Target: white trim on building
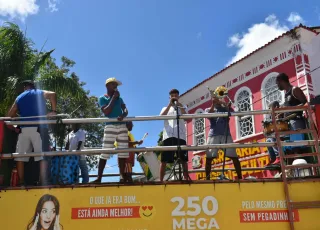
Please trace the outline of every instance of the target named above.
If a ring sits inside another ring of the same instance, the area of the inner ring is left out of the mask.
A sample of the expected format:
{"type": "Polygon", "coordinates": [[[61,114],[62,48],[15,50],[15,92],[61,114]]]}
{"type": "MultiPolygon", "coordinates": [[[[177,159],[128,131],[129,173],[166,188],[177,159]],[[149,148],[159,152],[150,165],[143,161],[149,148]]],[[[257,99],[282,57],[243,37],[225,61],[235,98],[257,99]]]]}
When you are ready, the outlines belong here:
{"type": "MultiPolygon", "coordinates": [[[[202,145],[206,143],[206,120],[207,119],[203,118],[192,119],[193,135],[193,144],[195,145],[202,145]],[[202,126],[198,129],[200,129],[200,132],[197,132],[196,127],[196,121],[198,126],[199,125],[202,126]],[[198,138],[200,139],[198,142],[198,138]],[[200,141],[200,144],[199,143],[200,141]]],[[[204,110],[200,108],[195,111],[195,114],[204,113],[204,110]]]]}
{"type": "MultiPolygon", "coordinates": [[[[276,78],[279,73],[275,72],[272,72],[267,75],[262,82],[261,87],[261,93],[262,105],[262,109],[268,109],[268,105],[272,102],[274,101],[278,101],[280,105],[281,104],[284,103],[284,91],[282,91],[278,90],[278,87],[276,83],[276,78]]],[[[266,117],[266,116],[267,115],[263,116],[266,117]]]]}
{"type": "MultiPolygon", "coordinates": [[[[251,114],[247,116],[239,117],[235,117],[236,129],[236,139],[242,139],[255,134],[255,129],[254,118],[251,114]]],[[[236,108],[236,111],[248,111],[253,110],[252,99],[252,91],[246,86],[242,86],[244,87],[239,88],[235,94],[234,99],[236,108]],[[242,104],[239,108],[239,103],[243,103],[242,104]],[[244,98],[239,98],[242,97],[244,98]]]]}

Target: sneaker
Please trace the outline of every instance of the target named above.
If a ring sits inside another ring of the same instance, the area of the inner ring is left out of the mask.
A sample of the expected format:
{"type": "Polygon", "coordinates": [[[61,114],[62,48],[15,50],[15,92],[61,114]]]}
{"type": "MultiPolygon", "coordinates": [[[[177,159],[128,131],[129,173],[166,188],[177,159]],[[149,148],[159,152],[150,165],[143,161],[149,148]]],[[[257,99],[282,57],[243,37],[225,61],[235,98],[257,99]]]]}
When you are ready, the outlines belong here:
{"type": "Polygon", "coordinates": [[[278,156],[276,159],[272,164],[275,165],[280,165],[280,158],[278,156]]]}
{"type": "Polygon", "coordinates": [[[264,166],[267,167],[273,164],[276,160],[277,159],[274,160],[270,159],[269,163],[264,166]]]}

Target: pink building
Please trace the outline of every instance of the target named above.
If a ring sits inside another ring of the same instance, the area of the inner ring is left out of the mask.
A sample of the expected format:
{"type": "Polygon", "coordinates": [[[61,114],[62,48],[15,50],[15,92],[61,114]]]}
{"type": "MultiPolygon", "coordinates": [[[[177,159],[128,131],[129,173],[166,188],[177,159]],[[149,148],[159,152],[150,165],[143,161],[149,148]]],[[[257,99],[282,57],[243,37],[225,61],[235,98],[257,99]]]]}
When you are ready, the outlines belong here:
{"type": "MultiPolygon", "coordinates": [[[[278,73],[285,72],[290,78],[292,85],[300,87],[305,93],[309,99],[320,93],[316,92],[313,85],[315,77],[320,78],[320,74],[309,73],[311,69],[308,52],[302,47],[308,47],[317,35],[320,29],[315,27],[309,28],[301,25],[276,38],[267,44],[208,78],[181,95],[181,100],[183,104],[187,105],[190,113],[203,113],[206,108],[210,107],[211,103],[208,87],[214,90],[217,87],[222,85],[228,88],[229,92],[229,96],[234,103],[236,111],[246,111],[267,109],[267,105],[272,101],[278,100],[281,104],[284,100],[284,93],[280,91],[269,93],[277,89],[275,79],[278,73]]],[[[232,117],[230,121],[231,134],[235,142],[240,143],[258,142],[264,139],[262,122],[264,119],[264,115],[240,117],[232,117]]],[[[243,168],[248,167],[264,167],[269,161],[268,153],[266,148],[243,148],[237,150],[243,168]]],[[[187,123],[187,143],[190,145],[201,145],[205,143],[209,130],[209,120],[205,119],[195,119],[187,123]]],[[[189,169],[196,168],[204,168],[205,159],[203,150],[198,152],[189,152],[189,160],[201,157],[201,164],[195,165],[189,164],[189,169]]],[[[244,172],[244,178],[251,175],[258,177],[273,177],[272,171],[251,171],[249,172],[244,172]]],[[[221,167],[223,158],[221,153],[220,157],[215,160],[215,167],[221,167]]],[[[192,179],[200,179],[204,178],[204,173],[191,174],[192,179]]],[[[233,164],[227,158],[226,168],[233,168],[233,164]]],[[[230,171],[228,174],[229,178],[235,177],[235,174],[230,171]]]]}

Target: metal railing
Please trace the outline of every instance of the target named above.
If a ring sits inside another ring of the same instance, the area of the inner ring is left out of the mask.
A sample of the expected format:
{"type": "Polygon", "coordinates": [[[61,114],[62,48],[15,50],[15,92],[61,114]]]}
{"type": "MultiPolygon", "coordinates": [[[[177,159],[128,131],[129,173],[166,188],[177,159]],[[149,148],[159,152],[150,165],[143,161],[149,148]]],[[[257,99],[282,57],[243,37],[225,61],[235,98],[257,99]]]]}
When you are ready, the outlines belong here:
{"type": "MultiPolygon", "coordinates": [[[[112,154],[132,152],[144,152],[167,151],[173,151],[177,150],[177,146],[158,146],[156,147],[152,147],[130,148],[112,148],[83,150],[63,151],[56,151],[42,152],[38,153],[34,152],[22,154],[17,153],[7,154],[2,154],[1,158],[6,159],[26,157],[34,157],[47,156],[49,157],[54,156],[77,155],[96,155],[105,153],[112,154]]],[[[260,143],[240,144],[236,143],[230,144],[217,144],[196,146],[194,145],[189,146],[185,145],[181,146],[181,150],[190,151],[202,150],[217,149],[234,148],[271,147],[276,146],[276,143],[272,142],[262,142],[260,143]]],[[[282,146],[313,146],[315,142],[311,140],[309,141],[282,142],[282,146]]]]}
{"type": "MultiPolygon", "coordinates": [[[[112,154],[132,152],[144,152],[167,151],[172,151],[177,150],[177,146],[157,146],[155,147],[127,148],[112,148],[90,149],[67,151],[56,151],[42,152],[38,153],[34,152],[22,154],[17,153],[7,154],[2,154],[0,158],[7,159],[22,157],[49,156],[78,155],[96,155],[104,153],[112,154]]],[[[276,142],[262,142],[258,143],[238,144],[240,143],[225,144],[203,145],[199,146],[195,145],[185,145],[181,146],[181,150],[190,151],[232,148],[265,147],[271,147],[276,146],[276,142]]],[[[60,122],[65,124],[86,123],[113,122],[120,122],[115,118],[84,118],[80,119],[61,119],[60,122]]],[[[8,125],[24,125],[47,124],[56,124],[57,120],[22,121],[8,120],[5,118],[0,118],[2,120],[8,125]]],[[[128,117],[123,120],[123,122],[130,121],[140,121],[163,120],[172,120],[176,119],[176,116],[146,116],[128,117]]],[[[189,119],[223,117],[227,117],[228,113],[208,113],[206,114],[190,114],[178,116],[182,119],[188,120],[189,119]]],[[[256,110],[258,111],[235,112],[231,113],[231,116],[241,116],[267,114],[271,114],[272,110],[256,110]]],[[[307,141],[281,142],[282,146],[313,146],[315,141],[309,140],[307,141]]],[[[292,108],[280,108],[275,110],[276,113],[283,113],[288,111],[293,112],[303,111],[307,109],[307,106],[299,106],[292,108]]]]}
{"type": "MultiPolygon", "coordinates": [[[[75,119],[61,119],[61,123],[65,124],[88,123],[116,122],[120,122],[115,118],[79,118],[75,119]]],[[[56,124],[58,120],[48,120],[26,121],[15,121],[16,118],[13,118],[1,117],[0,120],[4,120],[7,125],[24,125],[47,124],[56,124]]],[[[140,116],[130,117],[124,118],[123,122],[130,121],[141,121],[164,120],[173,120],[177,118],[176,116],[163,115],[165,116],[140,116]]],[[[227,113],[209,113],[205,114],[203,113],[201,114],[184,114],[179,116],[180,119],[188,120],[192,119],[205,118],[229,117],[227,113]]],[[[271,110],[255,110],[257,111],[235,112],[231,113],[231,116],[236,116],[241,117],[243,116],[254,115],[271,114],[271,110]]],[[[283,113],[288,111],[293,112],[297,112],[306,110],[306,106],[300,106],[298,107],[289,109],[285,108],[277,109],[275,113],[283,113]]],[[[22,118],[25,119],[27,118],[22,118]]]]}
{"type": "MultiPolygon", "coordinates": [[[[257,168],[249,167],[247,168],[242,168],[242,171],[261,171],[265,170],[272,171],[279,171],[279,168],[273,167],[275,168],[255,167],[257,168]]],[[[195,173],[199,173],[203,172],[204,174],[205,170],[203,169],[195,169],[191,170],[188,170],[189,175],[190,174],[195,173]]],[[[103,174],[102,177],[115,177],[120,176],[120,174],[114,173],[106,173],[108,174],[103,174]]],[[[219,169],[215,168],[210,170],[212,171],[210,172],[222,172],[223,170],[224,169],[219,169]]],[[[146,175],[143,173],[139,173],[133,172],[132,175],[135,176],[146,175]]],[[[236,171],[236,169],[234,168],[226,168],[225,171],[236,171]]],[[[92,174],[88,176],[91,177],[96,177],[99,175],[94,175],[92,174]]]]}

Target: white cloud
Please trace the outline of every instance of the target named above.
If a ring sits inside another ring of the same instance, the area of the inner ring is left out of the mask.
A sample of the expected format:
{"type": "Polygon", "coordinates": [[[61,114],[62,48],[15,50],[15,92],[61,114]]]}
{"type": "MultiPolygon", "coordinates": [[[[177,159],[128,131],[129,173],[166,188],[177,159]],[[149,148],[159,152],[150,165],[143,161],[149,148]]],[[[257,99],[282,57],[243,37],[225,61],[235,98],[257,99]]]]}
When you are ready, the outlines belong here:
{"type": "Polygon", "coordinates": [[[238,33],[231,36],[228,41],[227,45],[230,47],[235,47],[238,49],[235,55],[227,64],[227,66],[239,60],[255,50],[259,48],[272,40],[277,37],[289,30],[289,28],[285,25],[281,25],[278,20],[276,16],[272,14],[267,17],[263,23],[254,24],[245,32],[241,35],[238,33]]]}
{"type": "Polygon", "coordinates": [[[202,32],[198,32],[197,35],[197,39],[200,39],[202,36],[202,32]]]}
{"type": "Polygon", "coordinates": [[[227,44],[228,47],[230,47],[234,46],[238,44],[240,40],[240,36],[238,33],[233,35],[229,38],[229,40],[227,44]]]}
{"type": "Polygon", "coordinates": [[[60,0],[48,0],[48,9],[50,12],[54,12],[58,11],[57,5],[60,3],[60,0]]]}
{"type": "Polygon", "coordinates": [[[304,20],[298,13],[294,12],[291,12],[288,18],[287,17],[287,21],[291,23],[294,26],[299,25],[301,22],[302,24],[306,22],[304,20]]]}
{"type": "Polygon", "coordinates": [[[37,14],[40,7],[36,4],[36,0],[0,0],[0,15],[6,17],[15,18],[19,18],[23,21],[28,15],[37,14]]]}

